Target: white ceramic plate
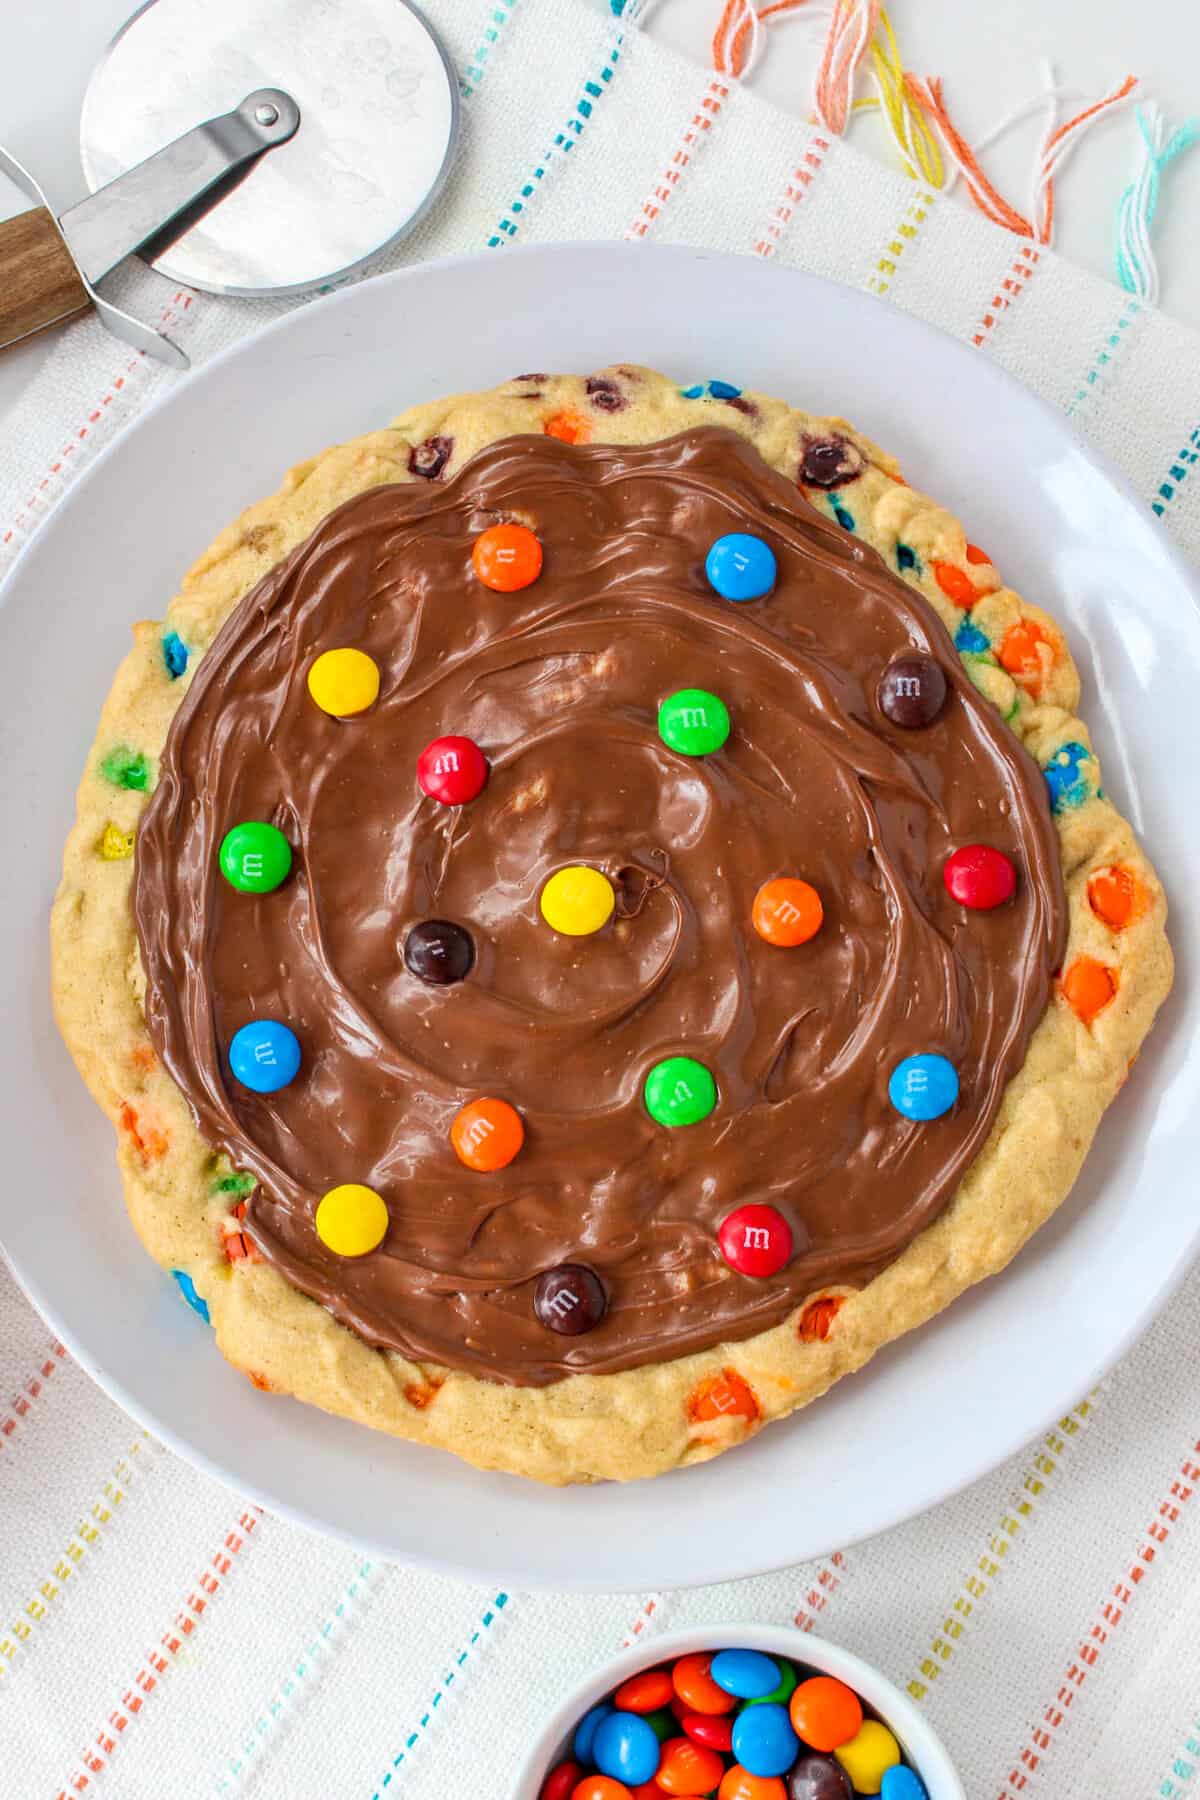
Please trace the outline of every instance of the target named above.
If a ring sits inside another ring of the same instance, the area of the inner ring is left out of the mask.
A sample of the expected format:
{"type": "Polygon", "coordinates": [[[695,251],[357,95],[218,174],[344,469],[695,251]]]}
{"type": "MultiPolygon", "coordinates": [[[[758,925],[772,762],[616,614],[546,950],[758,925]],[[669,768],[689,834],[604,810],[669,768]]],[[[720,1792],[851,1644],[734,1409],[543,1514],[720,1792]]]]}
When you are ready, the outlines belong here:
{"type": "Polygon", "coordinates": [[[0,1229],[20,1281],[76,1356],[114,1398],[185,1456],[276,1512],[391,1557],[505,1582],[605,1589],[693,1584],[749,1574],[821,1554],[916,1514],[996,1466],[1080,1398],[1140,1331],[1183,1273],[1200,1236],[1194,1193],[1200,1057],[1195,998],[1200,846],[1187,790],[1195,760],[1200,631],[1196,584],[1147,510],[1051,413],[988,361],[884,303],[790,270],[680,249],[610,246],[535,248],[437,264],[377,279],[300,310],[192,375],[94,464],[31,543],[6,587],[0,614],[0,789],[5,810],[0,977],[0,1110],[5,1162],[0,1229]],[[472,1471],[449,1456],[404,1445],[255,1389],[221,1360],[204,1327],[138,1246],[123,1212],[109,1125],[91,1105],[58,1038],[49,1009],[46,922],[79,773],[132,620],[160,614],[184,567],[245,504],[274,488],[284,467],[333,440],[374,427],[409,403],[536,368],[582,370],[634,358],[688,379],[722,377],[849,417],[896,453],[913,481],[955,508],[1016,586],[1049,607],[1069,631],[1109,789],[1152,849],[1173,898],[1178,987],[1066,1205],[1013,1266],[792,1421],[774,1426],[728,1458],[648,1483],[558,1491],[472,1471]]]}

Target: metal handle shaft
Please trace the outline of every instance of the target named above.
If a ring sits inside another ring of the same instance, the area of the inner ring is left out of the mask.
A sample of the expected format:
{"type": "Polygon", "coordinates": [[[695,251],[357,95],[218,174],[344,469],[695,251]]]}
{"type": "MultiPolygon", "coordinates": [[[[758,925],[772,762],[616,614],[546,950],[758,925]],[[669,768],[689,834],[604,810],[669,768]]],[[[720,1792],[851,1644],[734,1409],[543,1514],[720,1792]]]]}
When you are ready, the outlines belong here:
{"type": "Polygon", "coordinates": [[[283,90],[267,87],[251,94],[234,110],[195,127],[60,215],[58,223],[83,275],[93,284],[204,196],[213,187],[267,149],[286,141],[298,128],[301,114],[294,100],[283,90]]]}

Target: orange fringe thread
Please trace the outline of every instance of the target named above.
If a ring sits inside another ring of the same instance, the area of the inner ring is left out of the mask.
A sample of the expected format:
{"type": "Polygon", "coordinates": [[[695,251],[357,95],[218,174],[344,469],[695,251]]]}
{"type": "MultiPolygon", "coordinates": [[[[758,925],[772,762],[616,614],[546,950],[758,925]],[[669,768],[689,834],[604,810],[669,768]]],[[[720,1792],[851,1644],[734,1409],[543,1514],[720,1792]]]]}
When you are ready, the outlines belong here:
{"type": "MultiPolygon", "coordinates": [[[[820,123],[836,136],[844,133],[849,118],[854,77],[868,50],[878,24],[882,0],[836,0],[814,85],[814,108],[820,123]]],[[[761,26],[799,10],[806,0],[774,0],[759,9],[749,0],[726,0],[712,40],[712,65],[717,72],[739,79],[750,66],[761,26]]]]}
{"type": "Polygon", "coordinates": [[[1055,208],[1055,176],[1065,157],[1086,128],[1103,113],[1124,101],[1137,86],[1137,77],[1127,76],[1121,85],[1050,132],[1042,148],[1035,188],[1034,220],[1024,216],[1003,197],[982,170],[974,152],[948,114],[941,78],[929,77],[924,81],[908,72],[904,79],[909,93],[938,128],[949,156],[962,176],[973,201],[985,216],[1020,236],[1048,245],[1052,238],[1055,208]]]}

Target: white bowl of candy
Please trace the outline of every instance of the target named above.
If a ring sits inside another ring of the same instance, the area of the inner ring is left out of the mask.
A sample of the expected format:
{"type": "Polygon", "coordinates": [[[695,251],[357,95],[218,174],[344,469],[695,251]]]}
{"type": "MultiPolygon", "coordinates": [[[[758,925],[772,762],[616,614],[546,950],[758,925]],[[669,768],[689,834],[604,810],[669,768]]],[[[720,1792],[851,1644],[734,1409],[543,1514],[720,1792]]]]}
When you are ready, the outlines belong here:
{"type": "Polygon", "coordinates": [[[879,1800],[965,1800],[964,1789],[943,1746],[915,1703],[873,1667],[849,1651],[790,1627],[744,1624],[677,1631],[643,1643],[607,1662],[557,1707],[534,1745],[518,1778],[511,1800],[656,1800],[714,1794],[721,1800],[858,1800],[858,1796],[879,1796],[879,1800]]]}

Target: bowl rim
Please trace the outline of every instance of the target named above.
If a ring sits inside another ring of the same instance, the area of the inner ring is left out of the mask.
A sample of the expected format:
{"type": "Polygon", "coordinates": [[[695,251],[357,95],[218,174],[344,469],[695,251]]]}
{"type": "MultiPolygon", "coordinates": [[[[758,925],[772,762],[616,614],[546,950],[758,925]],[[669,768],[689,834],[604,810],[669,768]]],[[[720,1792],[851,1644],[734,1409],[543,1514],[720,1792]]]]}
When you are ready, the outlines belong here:
{"type": "Polygon", "coordinates": [[[806,1664],[850,1684],[894,1732],[924,1784],[930,1800],[966,1800],[965,1790],[942,1741],[915,1702],[876,1667],[854,1652],[795,1626],[745,1622],[719,1623],[678,1628],[640,1641],[596,1666],[587,1680],[575,1686],[554,1709],[519,1770],[510,1800],[539,1800],[542,1783],[566,1749],[575,1726],[584,1713],[632,1675],[674,1657],[726,1648],[750,1648],[806,1664]]]}

